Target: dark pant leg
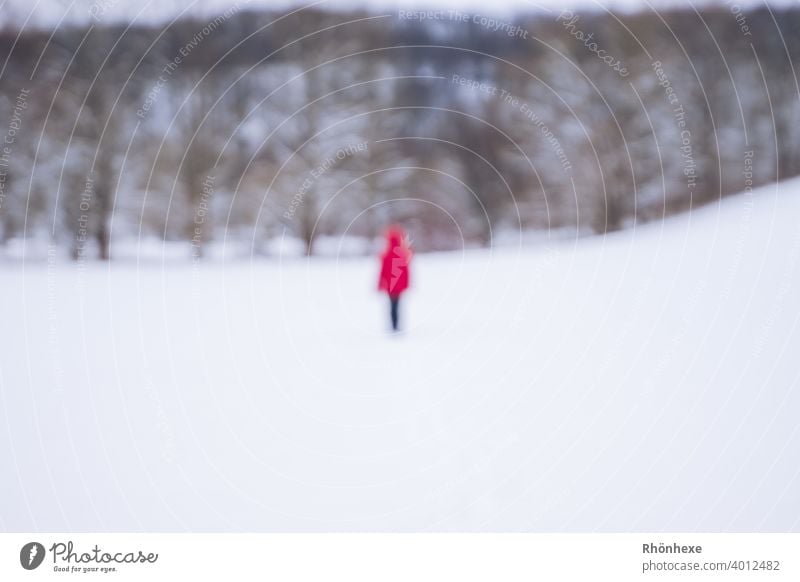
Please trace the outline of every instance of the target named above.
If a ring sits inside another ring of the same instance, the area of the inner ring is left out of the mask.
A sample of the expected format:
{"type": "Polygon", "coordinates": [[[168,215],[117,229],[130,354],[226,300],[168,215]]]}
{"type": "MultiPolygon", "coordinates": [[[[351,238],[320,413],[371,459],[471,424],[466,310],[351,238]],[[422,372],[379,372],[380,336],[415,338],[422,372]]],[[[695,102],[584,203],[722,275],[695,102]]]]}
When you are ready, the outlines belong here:
{"type": "Polygon", "coordinates": [[[390,297],[391,315],[392,329],[396,331],[399,325],[399,296],[397,297],[390,297]]]}

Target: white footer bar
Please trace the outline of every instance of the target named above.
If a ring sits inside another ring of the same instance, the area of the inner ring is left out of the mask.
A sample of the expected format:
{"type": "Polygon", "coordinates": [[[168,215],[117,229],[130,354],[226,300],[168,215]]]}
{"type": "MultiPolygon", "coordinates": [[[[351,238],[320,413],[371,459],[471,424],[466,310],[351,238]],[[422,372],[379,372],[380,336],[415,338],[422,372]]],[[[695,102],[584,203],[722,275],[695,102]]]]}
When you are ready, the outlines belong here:
{"type": "Polygon", "coordinates": [[[499,581],[692,580],[701,581],[758,580],[772,582],[800,580],[800,534],[331,534],[0,534],[0,580],[197,580],[374,581],[499,581]]]}

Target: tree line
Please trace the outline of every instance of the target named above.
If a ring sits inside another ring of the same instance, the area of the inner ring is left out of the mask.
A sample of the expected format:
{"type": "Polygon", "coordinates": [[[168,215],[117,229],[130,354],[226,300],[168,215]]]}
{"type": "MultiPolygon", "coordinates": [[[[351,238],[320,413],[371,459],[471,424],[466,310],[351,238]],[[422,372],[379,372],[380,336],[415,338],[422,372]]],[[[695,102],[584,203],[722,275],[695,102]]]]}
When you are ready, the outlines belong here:
{"type": "Polygon", "coordinates": [[[558,11],[522,13],[506,20],[450,11],[377,13],[305,9],[288,13],[232,9],[212,19],[184,18],[161,26],[93,21],[52,30],[18,29],[6,22],[0,33],[0,242],[43,237],[76,257],[112,257],[114,241],[146,237],[187,242],[199,256],[211,241],[235,241],[267,254],[270,242],[288,232],[312,255],[319,237],[349,235],[371,239],[389,222],[405,223],[419,251],[491,245],[500,235],[528,231],[603,234],[710,203],[748,187],[800,174],[800,107],[796,61],[800,53],[800,8],[766,8],[744,11],[727,4],[714,8],[627,13],[558,11]]]}

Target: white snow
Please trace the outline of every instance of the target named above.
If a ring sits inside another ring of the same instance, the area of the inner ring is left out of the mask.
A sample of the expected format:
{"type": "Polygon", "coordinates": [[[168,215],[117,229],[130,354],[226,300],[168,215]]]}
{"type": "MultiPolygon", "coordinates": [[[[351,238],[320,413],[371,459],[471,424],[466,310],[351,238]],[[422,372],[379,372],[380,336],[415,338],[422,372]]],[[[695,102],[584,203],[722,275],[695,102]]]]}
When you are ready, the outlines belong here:
{"type": "Polygon", "coordinates": [[[230,531],[420,531],[424,530],[581,531],[800,531],[800,422],[798,299],[800,295],[800,180],[767,187],[673,219],[605,237],[556,242],[538,247],[416,256],[412,291],[402,307],[407,331],[398,337],[386,333],[386,300],[375,292],[375,258],[266,259],[192,264],[147,262],[89,263],[82,270],[67,261],[0,263],[0,465],[3,469],[0,529],[8,531],[230,531]]]}

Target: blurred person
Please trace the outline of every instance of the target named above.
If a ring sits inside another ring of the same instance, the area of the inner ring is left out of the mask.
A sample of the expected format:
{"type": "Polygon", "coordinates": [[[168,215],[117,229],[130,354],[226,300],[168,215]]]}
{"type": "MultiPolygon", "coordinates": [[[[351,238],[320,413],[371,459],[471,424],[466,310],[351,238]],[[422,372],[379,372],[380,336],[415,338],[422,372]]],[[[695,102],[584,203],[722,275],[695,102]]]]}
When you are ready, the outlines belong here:
{"type": "Polygon", "coordinates": [[[381,256],[381,266],[378,289],[387,293],[390,301],[390,313],[392,329],[396,333],[399,329],[399,305],[401,294],[409,288],[409,266],[412,255],[407,243],[404,230],[398,226],[390,226],[386,232],[386,247],[381,256]]]}

